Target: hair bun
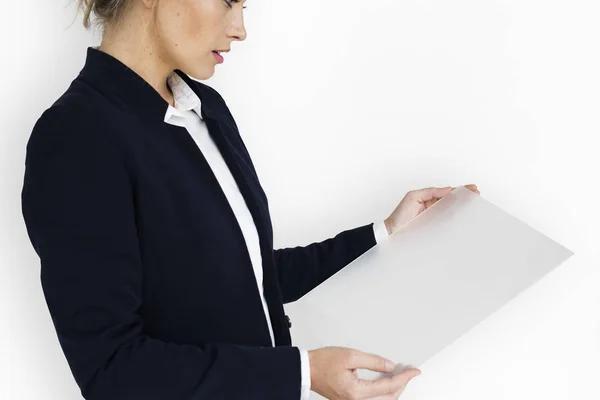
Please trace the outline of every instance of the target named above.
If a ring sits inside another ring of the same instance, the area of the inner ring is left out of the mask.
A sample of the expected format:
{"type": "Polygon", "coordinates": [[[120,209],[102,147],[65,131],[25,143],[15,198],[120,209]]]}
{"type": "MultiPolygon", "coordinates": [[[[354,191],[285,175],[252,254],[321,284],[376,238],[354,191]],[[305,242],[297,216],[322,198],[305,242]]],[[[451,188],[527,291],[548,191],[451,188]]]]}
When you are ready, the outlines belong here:
{"type": "Polygon", "coordinates": [[[94,22],[97,21],[103,29],[110,23],[111,23],[120,17],[130,2],[130,0],[78,0],[78,9],[83,11],[84,15],[83,26],[88,29],[91,25],[91,16],[94,15],[94,22]]]}

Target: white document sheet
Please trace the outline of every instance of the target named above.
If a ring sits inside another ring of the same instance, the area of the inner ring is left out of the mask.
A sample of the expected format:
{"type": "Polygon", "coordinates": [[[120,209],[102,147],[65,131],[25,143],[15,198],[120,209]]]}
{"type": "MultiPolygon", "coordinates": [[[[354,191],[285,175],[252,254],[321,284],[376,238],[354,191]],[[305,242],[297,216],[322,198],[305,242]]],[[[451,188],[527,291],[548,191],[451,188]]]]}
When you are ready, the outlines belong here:
{"type": "MultiPolygon", "coordinates": [[[[311,349],[328,345],[349,347],[382,355],[399,364],[401,368],[420,365],[573,255],[574,253],[464,187],[458,187],[382,243],[377,245],[300,300],[305,318],[301,327],[295,324],[294,344],[311,349]]],[[[358,371],[361,378],[373,379],[380,376],[364,372],[358,371]]]]}

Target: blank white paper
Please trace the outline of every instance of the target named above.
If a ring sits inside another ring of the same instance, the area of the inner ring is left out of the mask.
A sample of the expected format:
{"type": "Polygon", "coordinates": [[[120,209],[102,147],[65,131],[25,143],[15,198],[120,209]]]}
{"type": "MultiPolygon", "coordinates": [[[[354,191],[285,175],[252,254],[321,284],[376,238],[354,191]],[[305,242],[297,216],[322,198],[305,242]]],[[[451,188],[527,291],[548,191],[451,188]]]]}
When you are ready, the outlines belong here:
{"type": "Polygon", "coordinates": [[[295,339],[295,344],[311,348],[326,346],[345,346],[382,355],[403,366],[418,366],[427,360],[573,255],[574,253],[464,187],[458,187],[388,238],[368,251],[300,300],[306,315],[310,315],[309,328],[299,342],[295,339]]]}

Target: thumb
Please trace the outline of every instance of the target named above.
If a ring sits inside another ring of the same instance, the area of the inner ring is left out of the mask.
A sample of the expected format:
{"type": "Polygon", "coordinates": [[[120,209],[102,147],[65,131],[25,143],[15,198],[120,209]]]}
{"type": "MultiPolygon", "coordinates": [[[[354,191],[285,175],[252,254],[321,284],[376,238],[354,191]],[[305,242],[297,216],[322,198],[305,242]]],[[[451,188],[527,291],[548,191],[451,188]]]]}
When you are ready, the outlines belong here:
{"type": "Polygon", "coordinates": [[[396,375],[402,375],[405,380],[406,378],[406,381],[409,381],[415,377],[420,375],[421,373],[421,371],[419,369],[415,368],[409,368],[403,371],[396,375]]]}

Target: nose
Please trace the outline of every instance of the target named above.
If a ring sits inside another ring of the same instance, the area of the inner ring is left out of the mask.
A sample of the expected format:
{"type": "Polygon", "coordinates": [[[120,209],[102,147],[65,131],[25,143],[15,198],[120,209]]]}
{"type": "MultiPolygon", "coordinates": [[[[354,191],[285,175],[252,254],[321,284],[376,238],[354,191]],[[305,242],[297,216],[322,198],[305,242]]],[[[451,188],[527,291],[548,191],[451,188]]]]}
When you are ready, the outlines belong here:
{"type": "Polygon", "coordinates": [[[232,40],[243,41],[247,38],[247,33],[244,25],[243,16],[241,12],[237,14],[232,18],[230,26],[229,25],[228,35],[232,40]]]}
{"type": "Polygon", "coordinates": [[[239,41],[243,41],[247,38],[247,33],[243,25],[244,24],[235,27],[232,27],[228,36],[233,40],[239,41]]]}
{"type": "Polygon", "coordinates": [[[238,41],[244,41],[246,38],[246,31],[244,30],[242,31],[240,31],[240,33],[231,36],[232,39],[238,41]]]}

